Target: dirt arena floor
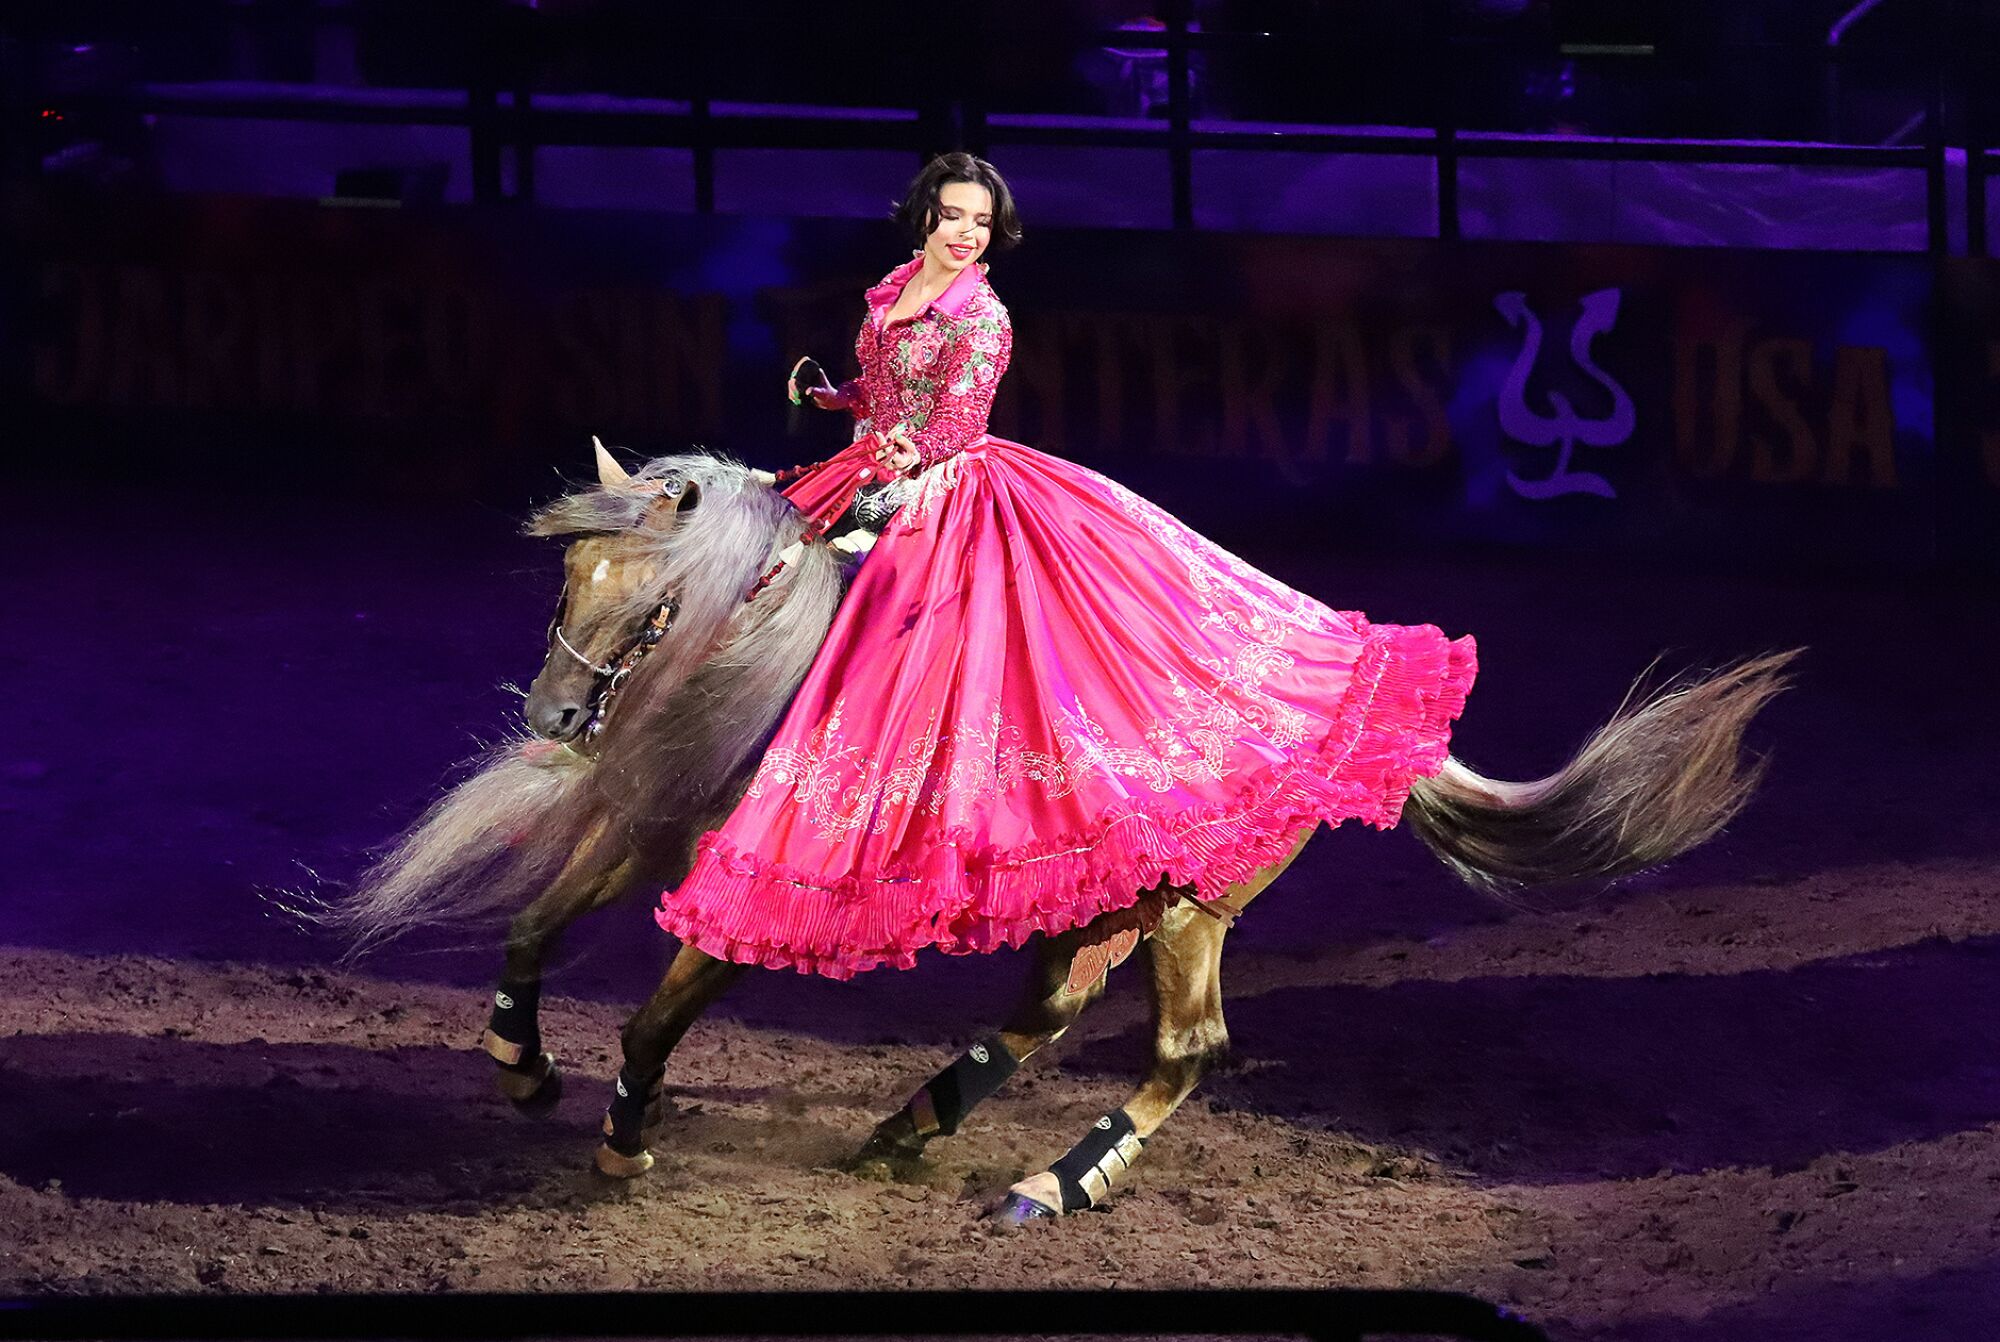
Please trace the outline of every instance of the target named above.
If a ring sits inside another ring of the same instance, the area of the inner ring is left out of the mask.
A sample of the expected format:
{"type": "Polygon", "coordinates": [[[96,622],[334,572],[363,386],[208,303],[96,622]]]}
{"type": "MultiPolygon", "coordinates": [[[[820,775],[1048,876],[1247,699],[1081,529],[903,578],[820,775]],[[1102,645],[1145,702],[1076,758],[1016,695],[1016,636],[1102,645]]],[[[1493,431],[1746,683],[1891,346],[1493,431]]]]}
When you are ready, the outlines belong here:
{"type": "Polygon", "coordinates": [[[475,1042],[495,957],[487,945],[426,943],[342,969],[336,947],[300,934],[263,896],[348,875],[511,710],[502,682],[531,676],[555,580],[554,553],[512,537],[500,513],[437,520],[329,506],[146,507],[77,497],[0,537],[0,593],[14,625],[0,658],[16,719],[0,764],[0,1292],[1312,1285],[1424,1286],[1466,1290],[1512,1306],[1565,1339],[1986,1339],[2000,1334],[2000,719],[1990,700],[2000,645],[1991,592],[1886,582],[1755,579],[1547,561],[1256,560],[1333,604],[1478,634],[1484,668],[1454,748],[1485,773],[1527,778],[1552,768],[1657,652],[1679,667],[1773,646],[1810,645],[1798,686],[1756,729],[1772,770],[1754,807],[1709,849],[1579,908],[1517,912],[1458,888],[1406,834],[1325,834],[1233,933],[1224,971],[1237,1058],[1169,1123],[1110,1210],[996,1237],[980,1214],[1011,1180],[1048,1162],[1136,1083],[1148,1044],[1141,988],[1128,968],[1070,1037],[1025,1069],[910,1186],[863,1183],[834,1168],[884,1112],[1006,1010],[1020,958],[943,959],[843,986],[777,974],[748,978],[676,1055],[653,1176],[615,1186],[588,1169],[618,1026],[671,949],[637,905],[601,915],[550,982],[544,1029],[568,1070],[569,1097],[547,1121],[522,1120],[493,1091],[475,1042]]]}

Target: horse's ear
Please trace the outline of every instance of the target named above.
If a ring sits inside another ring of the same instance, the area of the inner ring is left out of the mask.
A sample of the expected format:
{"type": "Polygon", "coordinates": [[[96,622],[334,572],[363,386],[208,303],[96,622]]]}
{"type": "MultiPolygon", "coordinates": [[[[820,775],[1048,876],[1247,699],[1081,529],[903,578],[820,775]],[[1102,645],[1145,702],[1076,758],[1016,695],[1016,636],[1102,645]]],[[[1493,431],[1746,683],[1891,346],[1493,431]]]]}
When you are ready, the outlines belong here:
{"type": "Polygon", "coordinates": [[[631,488],[631,477],[611,455],[597,436],[593,435],[593,446],[599,481],[604,488],[611,490],[631,488]]]}

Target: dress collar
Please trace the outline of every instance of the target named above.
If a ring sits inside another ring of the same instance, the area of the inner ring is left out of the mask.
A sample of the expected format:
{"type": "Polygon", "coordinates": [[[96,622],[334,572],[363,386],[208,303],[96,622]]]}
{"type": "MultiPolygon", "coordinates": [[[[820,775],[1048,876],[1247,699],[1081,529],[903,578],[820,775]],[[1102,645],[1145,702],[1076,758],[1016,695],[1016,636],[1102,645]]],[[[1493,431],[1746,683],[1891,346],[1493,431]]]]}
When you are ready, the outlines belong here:
{"type": "MultiPolygon", "coordinates": [[[[919,317],[932,309],[957,318],[984,281],[985,262],[979,262],[964,268],[942,294],[933,299],[914,316],[919,317]]],[[[872,312],[877,313],[878,325],[893,306],[904,287],[921,269],[923,258],[919,255],[890,272],[878,285],[867,291],[866,300],[872,312]]]]}

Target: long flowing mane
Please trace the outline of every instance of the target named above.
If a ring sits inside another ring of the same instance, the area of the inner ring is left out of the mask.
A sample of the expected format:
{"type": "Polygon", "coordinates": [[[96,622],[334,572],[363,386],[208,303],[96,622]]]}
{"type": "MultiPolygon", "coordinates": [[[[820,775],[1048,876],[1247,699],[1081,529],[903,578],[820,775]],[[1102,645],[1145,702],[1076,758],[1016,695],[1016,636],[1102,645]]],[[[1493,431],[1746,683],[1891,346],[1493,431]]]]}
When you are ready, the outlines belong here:
{"type": "Polygon", "coordinates": [[[699,505],[656,525],[645,492],[594,486],[566,495],[535,513],[525,529],[532,535],[612,534],[630,542],[650,579],[592,621],[634,627],[670,596],[679,606],[674,628],[624,685],[592,754],[515,733],[437,804],[342,900],[313,902],[304,916],[351,933],[357,954],[422,925],[455,923],[522,907],[576,861],[598,860],[607,869],[635,855],[629,876],[670,885],[685,874],[695,840],[732,806],[825,636],[845,584],[841,561],[823,545],[805,545],[753,601],[744,597],[777,556],[804,536],[805,522],[791,504],[734,460],[704,454],[656,458],[631,474],[634,484],[677,477],[699,493],[699,505]]]}

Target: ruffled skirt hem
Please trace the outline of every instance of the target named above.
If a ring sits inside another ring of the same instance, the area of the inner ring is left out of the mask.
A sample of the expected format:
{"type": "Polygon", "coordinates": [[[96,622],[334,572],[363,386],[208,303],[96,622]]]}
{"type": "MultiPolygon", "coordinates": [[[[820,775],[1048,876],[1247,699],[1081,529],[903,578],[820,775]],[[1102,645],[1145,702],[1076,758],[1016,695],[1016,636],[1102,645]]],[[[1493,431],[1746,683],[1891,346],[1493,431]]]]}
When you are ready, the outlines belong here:
{"type": "Polygon", "coordinates": [[[1414,778],[1436,774],[1447,759],[1450,724],[1459,716],[1478,667],[1472,638],[1449,639],[1430,626],[1370,626],[1350,683],[1323,741],[1260,771],[1227,800],[1197,808],[1165,810],[1127,799],[1107,809],[1089,829],[1005,851],[980,851],[972,834],[940,832],[920,868],[834,877],[795,869],[734,846],[715,831],[703,838],[693,870],[655,914],[662,929],[723,960],[843,979],[882,966],[909,968],[926,947],[954,954],[984,953],[1073,927],[1132,904],[1164,878],[1207,902],[1289,855],[1302,830],[1355,818],[1381,829],[1397,824],[1414,778]]]}

